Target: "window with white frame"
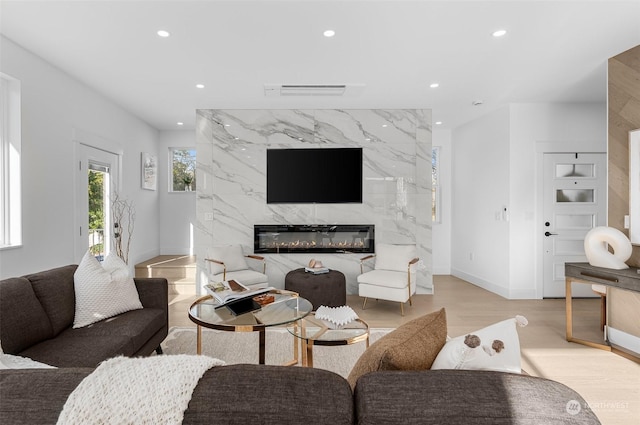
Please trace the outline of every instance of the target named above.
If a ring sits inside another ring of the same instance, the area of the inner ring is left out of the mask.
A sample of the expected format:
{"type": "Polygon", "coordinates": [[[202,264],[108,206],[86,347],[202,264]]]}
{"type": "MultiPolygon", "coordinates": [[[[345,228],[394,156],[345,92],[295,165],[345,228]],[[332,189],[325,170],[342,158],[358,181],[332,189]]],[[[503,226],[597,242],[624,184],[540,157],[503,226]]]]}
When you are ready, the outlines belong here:
{"type": "Polygon", "coordinates": [[[20,167],[21,163],[20,102],[20,82],[10,76],[0,73],[0,248],[21,245],[21,194],[20,167]]]}
{"type": "Polygon", "coordinates": [[[441,223],[441,211],[439,175],[440,155],[440,147],[433,147],[432,150],[432,223],[441,223]]]}
{"type": "Polygon", "coordinates": [[[170,179],[169,186],[171,192],[187,192],[196,190],[196,152],[195,148],[186,148],[170,148],[169,152],[170,160],[170,179]]]}

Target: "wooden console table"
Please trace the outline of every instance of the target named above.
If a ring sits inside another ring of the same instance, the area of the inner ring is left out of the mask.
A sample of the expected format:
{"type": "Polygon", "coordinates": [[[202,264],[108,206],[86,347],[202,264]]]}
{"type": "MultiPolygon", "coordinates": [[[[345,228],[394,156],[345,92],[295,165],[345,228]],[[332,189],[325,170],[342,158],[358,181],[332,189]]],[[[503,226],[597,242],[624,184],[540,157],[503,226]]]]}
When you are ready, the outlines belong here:
{"type": "MultiPolygon", "coordinates": [[[[612,351],[627,357],[631,355],[611,346],[608,342],[604,344],[600,343],[573,337],[572,308],[572,292],[571,283],[599,284],[635,292],[640,292],[640,275],[637,268],[631,267],[627,269],[618,270],[592,266],[588,263],[565,263],[566,301],[566,341],[573,342],[608,351],[612,351]]],[[[637,357],[633,356],[635,361],[637,357]]]]}

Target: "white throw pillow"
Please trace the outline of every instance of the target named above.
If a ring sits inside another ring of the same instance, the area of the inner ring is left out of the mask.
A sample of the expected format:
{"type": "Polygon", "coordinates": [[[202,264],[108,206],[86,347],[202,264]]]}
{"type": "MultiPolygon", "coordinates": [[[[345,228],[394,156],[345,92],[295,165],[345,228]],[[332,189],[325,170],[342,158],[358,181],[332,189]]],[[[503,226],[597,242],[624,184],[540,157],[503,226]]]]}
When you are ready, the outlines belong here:
{"type": "Polygon", "coordinates": [[[519,339],[516,326],[526,326],[527,320],[521,315],[514,318],[502,321],[466,335],[453,338],[446,342],[433,363],[430,369],[454,369],[487,370],[521,373],[521,359],[519,339]]]}
{"type": "Polygon", "coordinates": [[[104,319],[132,310],[143,308],[134,281],[130,276],[126,265],[116,254],[108,254],[102,266],[88,250],[74,274],[74,285],[76,302],[73,328],[80,328],[104,319]]]}
{"type": "Polygon", "coordinates": [[[417,257],[416,245],[395,245],[382,243],[378,243],[376,245],[375,270],[388,270],[405,272],[407,271],[408,263],[413,259],[417,257]]]}
{"type": "MultiPolygon", "coordinates": [[[[214,259],[225,263],[227,272],[245,270],[249,268],[240,245],[229,245],[225,246],[221,246],[209,248],[207,250],[207,259],[214,259]]],[[[207,261],[210,273],[213,275],[219,274],[223,272],[223,266],[219,264],[209,261],[207,261]]]]}

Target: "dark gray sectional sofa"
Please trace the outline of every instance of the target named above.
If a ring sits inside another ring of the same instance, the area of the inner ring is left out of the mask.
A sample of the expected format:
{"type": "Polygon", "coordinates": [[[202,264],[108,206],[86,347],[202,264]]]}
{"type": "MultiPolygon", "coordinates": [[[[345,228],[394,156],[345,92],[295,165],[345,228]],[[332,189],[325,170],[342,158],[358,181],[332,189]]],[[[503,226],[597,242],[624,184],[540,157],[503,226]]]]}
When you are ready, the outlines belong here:
{"type": "MultiPolygon", "coordinates": [[[[380,370],[351,376],[353,383],[332,372],[311,368],[245,364],[215,367],[207,371],[197,385],[184,416],[183,424],[328,424],[332,425],[415,424],[485,424],[489,425],[552,424],[599,424],[598,419],[578,393],[560,383],[530,376],[500,372],[457,370],[380,370]]],[[[30,358],[60,368],[56,369],[16,369],[0,370],[0,424],[55,424],[69,395],[102,360],[119,355],[132,356],[150,355],[167,334],[168,306],[166,279],[134,279],[144,309],[127,312],[80,329],[72,329],[75,308],[74,301],[73,276],[76,266],[68,266],[30,275],[0,281],[0,340],[5,352],[30,358]]],[[[416,339],[416,326],[431,329],[427,319],[431,316],[442,319],[437,328],[447,329],[443,310],[405,324],[397,329],[395,339],[388,338],[401,353],[413,349],[413,356],[425,354],[424,344],[416,339]],[[397,337],[403,334],[413,335],[407,340],[397,337]]],[[[373,360],[360,358],[367,364],[373,360]]],[[[430,342],[430,333],[424,332],[430,342]]]]}
{"type": "Polygon", "coordinates": [[[157,349],[168,333],[168,284],[165,278],[134,278],[143,309],[130,311],[79,329],[72,329],[75,312],[74,274],[77,265],[70,265],[20,277],[0,280],[0,342],[5,353],[26,357],[57,367],[96,367],[101,361],[118,355],[133,356],[147,356],[157,349]]]}
{"type": "MultiPolygon", "coordinates": [[[[463,425],[472,424],[501,425],[596,424],[600,423],[579,394],[560,383],[530,376],[498,372],[458,370],[394,371],[371,372],[359,378],[353,393],[347,380],[332,372],[311,368],[259,365],[232,365],[213,368],[206,372],[196,387],[184,416],[183,424],[271,424],[275,425],[298,424],[310,425],[319,424],[341,425],[406,424],[423,425],[432,424],[463,425]]],[[[0,371],[0,423],[16,425],[27,424],[55,424],[69,394],[93,369],[68,368],[64,369],[33,369],[0,371]]]]}

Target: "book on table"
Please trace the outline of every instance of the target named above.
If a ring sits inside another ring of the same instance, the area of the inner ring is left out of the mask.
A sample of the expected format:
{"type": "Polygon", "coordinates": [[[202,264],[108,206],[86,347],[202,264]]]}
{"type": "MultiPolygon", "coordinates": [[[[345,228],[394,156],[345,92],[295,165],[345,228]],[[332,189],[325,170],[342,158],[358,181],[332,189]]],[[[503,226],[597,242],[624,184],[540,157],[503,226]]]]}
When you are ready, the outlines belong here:
{"type": "Polygon", "coordinates": [[[305,272],[308,272],[314,274],[322,274],[327,273],[330,271],[329,268],[325,267],[305,267],[305,272]]]}
{"type": "Polygon", "coordinates": [[[274,288],[270,287],[252,289],[235,280],[227,280],[229,281],[210,282],[204,286],[206,291],[221,304],[226,304],[246,298],[248,298],[265,293],[274,288]]]}

